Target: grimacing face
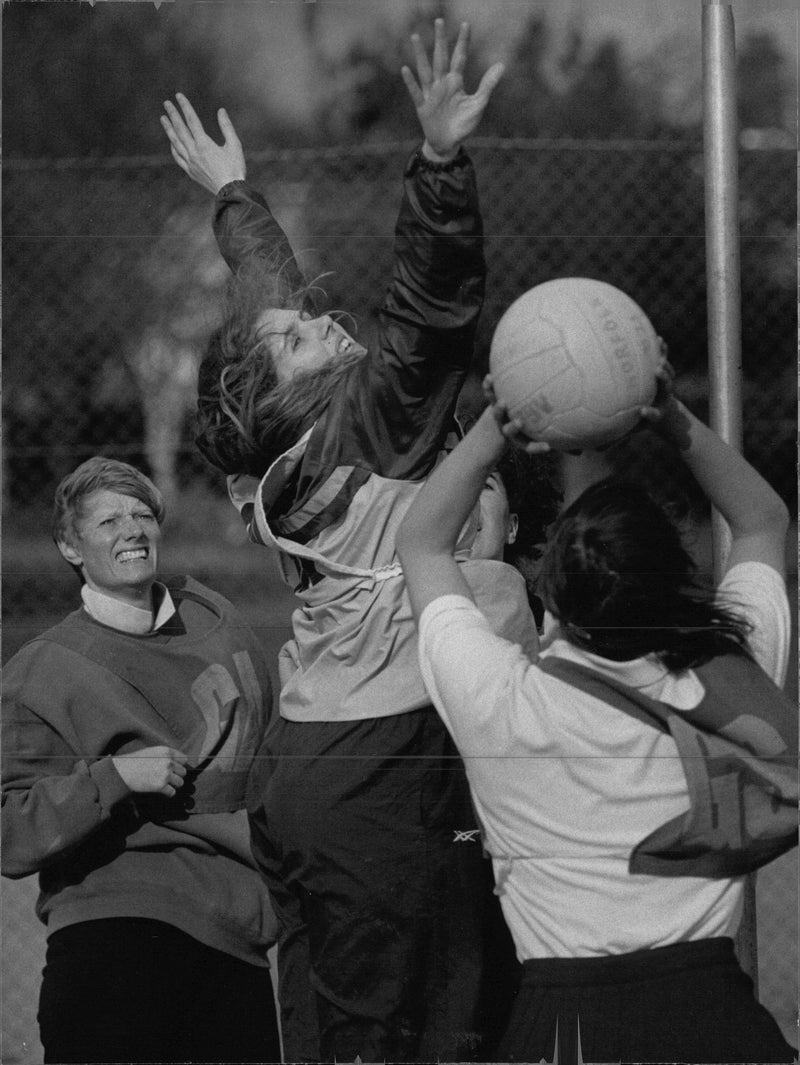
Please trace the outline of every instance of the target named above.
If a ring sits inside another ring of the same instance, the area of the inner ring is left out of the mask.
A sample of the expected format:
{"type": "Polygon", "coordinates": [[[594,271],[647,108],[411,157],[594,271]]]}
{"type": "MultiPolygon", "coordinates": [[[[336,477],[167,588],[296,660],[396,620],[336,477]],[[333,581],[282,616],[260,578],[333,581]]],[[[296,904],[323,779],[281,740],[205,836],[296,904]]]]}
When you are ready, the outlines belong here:
{"type": "Polygon", "coordinates": [[[366,354],[366,349],[360,345],[335,321],[328,314],[313,319],[307,314],[295,310],[270,308],[262,315],[257,324],[258,337],[267,341],[269,353],[272,358],[278,383],[283,384],[290,380],[296,373],[317,370],[341,357],[366,354]]]}
{"type": "Polygon", "coordinates": [[[101,489],[91,493],[82,500],[73,521],[73,531],[68,541],[60,541],[58,545],[63,556],[72,564],[80,567],[87,585],[94,590],[137,606],[149,605],[151,589],[158,572],[158,548],[161,538],[161,530],[155,515],[148,505],[131,496],[107,489],[101,489]]]}

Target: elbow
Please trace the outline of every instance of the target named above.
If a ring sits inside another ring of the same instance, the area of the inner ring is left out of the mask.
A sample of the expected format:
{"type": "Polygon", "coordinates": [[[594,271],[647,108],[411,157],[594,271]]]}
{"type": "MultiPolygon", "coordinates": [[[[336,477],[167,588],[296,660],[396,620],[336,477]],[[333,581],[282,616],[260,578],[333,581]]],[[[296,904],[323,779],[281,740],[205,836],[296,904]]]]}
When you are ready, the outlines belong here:
{"type": "Polygon", "coordinates": [[[790,512],[788,507],[780,497],[776,496],[775,505],[775,512],[774,521],[776,526],[782,533],[785,536],[788,532],[791,520],[790,512]]]}
{"type": "Polygon", "coordinates": [[[41,839],[37,830],[37,825],[29,820],[13,817],[7,801],[3,809],[1,829],[2,833],[2,848],[0,852],[0,875],[11,880],[21,879],[40,872],[50,864],[58,860],[62,852],[61,837],[41,839]]]}
{"type": "Polygon", "coordinates": [[[44,863],[44,856],[32,853],[28,848],[15,847],[12,840],[4,833],[2,852],[2,861],[0,865],[0,874],[7,879],[15,880],[24,878],[39,872],[44,863]]]}
{"type": "Polygon", "coordinates": [[[0,869],[1,876],[11,880],[17,880],[25,878],[38,872],[38,868],[16,863],[12,861],[6,861],[4,860],[0,869]]]}
{"type": "Polygon", "coordinates": [[[754,540],[758,542],[772,545],[771,549],[783,551],[791,519],[789,509],[777,493],[772,493],[767,497],[762,499],[734,518],[727,517],[733,542],[754,540]]]}
{"type": "Polygon", "coordinates": [[[753,528],[746,531],[768,533],[774,537],[786,538],[790,523],[790,513],[788,507],[777,493],[771,493],[770,498],[764,501],[753,516],[753,528]]]}
{"type": "Polygon", "coordinates": [[[399,526],[395,540],[395,548],[399,559],[404,568],[416,558],[424,555],[440,553],[445,549],[439,542],[426,518],[416,507],[412,507],[399,526]]]}

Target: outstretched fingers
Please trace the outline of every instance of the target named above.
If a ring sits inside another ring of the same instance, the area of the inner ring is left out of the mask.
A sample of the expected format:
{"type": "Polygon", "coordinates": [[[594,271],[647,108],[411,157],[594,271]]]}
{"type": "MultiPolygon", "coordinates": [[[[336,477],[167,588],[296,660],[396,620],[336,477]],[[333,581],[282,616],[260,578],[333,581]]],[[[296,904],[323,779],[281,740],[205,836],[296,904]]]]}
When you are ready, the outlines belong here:
{"type": "Polygon", "coordinates": [[[482,384],[483,393],[491,409],[498,426],[503,435],[512,445],[529,454],[542,454],[551,450],[549,442],[533,440],[525,431],[522,422],[517,418],[512,418],[509,414],[507,404],[497,398],[494,388],[492,376],[488,373],[484,378],[482,384]]]}
{"type": "Polygon", "coordinates": [[[185,158],[185,150],[170,120],[167,116],[160,116],[160,122],[169,140],[171,153],[177,162],[182,165],[185,158]]]}
{"type": "Polygon", "coordinates": [[[433,75],[434,79],[438,80],[445,76],[448,70],[448,52],[444,20],[439,18],[435,20],[434,27],[433,70],[433,75]]]}
{"type": "Polygon", "coordinates": [[[208,139],[201,123],[188,100],[180,94],[175,95],[181,107],[180,112],[170,100],[163,101],[166,114],[161,116],[161,124],[169,140],[173,156],[182,168],[186,169],[186,164],[196,151],[199,143],[208,139]]]}
{"type": "Polygon", "coordinates": [[[162,103],[167,114],[160,116],[161,124],[165,131],[172,147],[187,147],[191,136],[178,110],[171,101],[167,100],[162,103]]]}
{"type": "Polygon", "coordinates": [[[501,432],[512,445],[530,455],[543,454],[551,451],[550,444],[545,441],[535,440],[528,436],[521,421],[516,418],[509,418],[506,410],[506,419],[501,425],[501,432]]]}
{"type": "Polygon", "coordinates": [[[241,150],[241,142],[227,113],[224,108],[220,108],[217,113],[218,123],[221,131],[225,145],[235,147],[241,150]]]}
{"type": "Polygon", "coordinates": [[[180,107],[180,112],[170,100],[164,101],[165,116],[161,116],[161,124],[165,131],[172,147],[183,154],[191,152],[197,144],[207,138],[204,128],[188,99],[180,93],[176,93],[176,98],[180,107]]]}
{"type": "Polygon", "coordinates": [[[419,34],[413,33],[410,38],[414,54],[418,77],[420,86],[424,89],[429,87],[433,81],[433,72],[419,34]]]}
{"type": "Polygon", "coordinates": [[[450,72],[463,75],[469,50],[470,32],[470,25],[466,22],[462,22],[460,26],[458,37],[454,46],[450,64],[450,72]]]}
{"type": "Polygon", "coordinates": [[[401,75],[411,97],[413,103],[416,108],[420,108],[424,103],[425,98],[421,89],[409,67],[405,65],[401,67],[401,75]]]}
{"type": "Polygon", "coordinates": [[[497,62],[490,67],[484,74],[474,94],[476,101],[483,107],[485,107],[492,93],[503,76],[505,72],[505,65],[501,62],[497,62]]]}
{"type": "Polygon", "coordinates": [[[176,93],[176,98],[181,108],[185,122],[194,139],[197,140],[205,136],[205,131],[194,109],[187,98],[181,93],[176,93]]]}

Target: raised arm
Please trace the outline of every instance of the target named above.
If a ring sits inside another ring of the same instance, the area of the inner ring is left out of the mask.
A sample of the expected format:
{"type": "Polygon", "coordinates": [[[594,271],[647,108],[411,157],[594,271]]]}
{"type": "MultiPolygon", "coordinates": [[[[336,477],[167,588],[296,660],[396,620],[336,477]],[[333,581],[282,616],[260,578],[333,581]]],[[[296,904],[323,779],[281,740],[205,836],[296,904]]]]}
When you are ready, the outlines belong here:
{"type": "Polygon", "coordinates": [[[412,157],[404,173],[404,196],[396,228],[395,269],[384,309],[386,356],[409,366],[438,354],[439,361],[454,358],[467,366],[471,357],[471,340],[483,297],[485,274],[482,224],[473,167],[462,150],[463,141],[476,129],[492,92],[503,73],[502,64],[495,64],[486,72],[473,96],[464,91],[463,73],[469,47],[469,25],[463,23],[450,58],[442,19],[435,21],[435,42],[430,63],[417,35],[411,37],[417,65],[417,79],[407,66],[401,71],[417,112],[424,140],[419,152],[412,157]],[[392,325],[403,328],[400,336],[393,334],[392,325]]]}
{"type": "MultiPolygon", "coordinates": [[[[478,500],[487,478],[496,465],[513,435],[504,409],[496,404],[486,408],[468,434],[428,478],[402,522],[397,536],[397,550],[402,564],[413,612],[417,620],[426,606],[435,599],[448,594],[457,594],[472,598],[469,587],[454,557],[455,546],[465,522],[478,500]]],[[[543,453],[549,450],[547,443],[531,443],[528,447],[530,453],[543,453]]]]}
{"type": "Polygon", "coordinates": [[[723,441],[717,434],[692,414],[666,387],[660,404],[643,412],[655,430],[674,443],[703,491],[729,525],[732,543],[725,567],[726,572],[739,562],[759,561],[774,568],[781,576],[785,576],[785,549],[789,517],[787,509],[781,498],[742,455],[723,441]]]}
{"type": "Polygon", "coordinates": [[[390,477],[417,479],[428,473],[451,422],[455,402],[472,358],[475,330],[484,295],[485,273],[482,227],[474,169],[461,144],[475,130],[504,67],[497,63],[485,73],[474,95],[464,91],[463,73],[469,47],[469,26],[463,23],[450,57],[442,20],[436,20],[433,53],[430,62],[417,36],[411,38],[416,60],[416,77],[407,66],[401,70],[420,122],[424,142],[405,167],[403,197],[395,232],[395,260],[392,280],[380,316],[380,339],[376,362],[378,380],[364,394],[364,405],[358,420],[382,447],[381,472],[390,477]]]}
{"type": "Polygon", "coordinates": [[[461,23],[459,35],[449,60],[443,19],[436,19],[434,26],[435,39],[431,63],[428,59],[418,34],[413,34],[411,38],[417,70],[417,79],[408,66],[401,67],[401,73],[416,109],[425,139],[422,148],[423,154],[433,162],[446,163],[455,157],[464,140],[472,134],[479,123],[493,90],[504,73],[504,64],[496,63],[485,72],[475,93],[469,96],[464,89],[463,74],[468,54],[470,29],[468,23],[461,23]]]}
{"type": "Polygon", "coordinates": [[[181,94],[175,94],[180,110],[169,101],[164,102],[165,113],[160,120],[170,143],[171,154],[180,168],[193,180],[215,196],[213,227],[220,251],[233,274],[254,257],[266,259],[278,269],[291,289],[301,289],[306,282],[297,264],[287,237],[273,216],[264,197],[246,182],[246,163],[240,140],[225,109],[219,109],[217,116],[224,143],[218,144],[206,133],[190,102],[181,94]]]}

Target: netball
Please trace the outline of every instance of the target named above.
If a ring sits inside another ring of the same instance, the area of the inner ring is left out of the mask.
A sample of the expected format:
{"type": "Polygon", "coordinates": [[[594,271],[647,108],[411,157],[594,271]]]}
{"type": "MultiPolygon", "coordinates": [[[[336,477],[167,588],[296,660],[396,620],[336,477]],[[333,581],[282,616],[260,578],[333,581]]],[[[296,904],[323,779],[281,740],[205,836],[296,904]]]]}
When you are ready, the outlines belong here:
{"type": "Polygon", "coordinates": [[[633,299],[612,285],[595,279],[577,277],[556,279],[534,287],[513,302],[498,323],[491,345],[490,368],[497,398],[507,406],[510,417],[519,419],[527,433],[558,450],[579,450],[606,445],[624,436],[639,420],[639,409],[654,400],[660,351],[659,339],[650,321],[633,299]]]}
{"type": "Polygon", "coordinates": [[[0,689],[0,1065],[351,1062],[780,1062],[798,1064],[798,648],[789,624],[798,601],[796,257],[787,229],[797,190],[797,15],[788,3],[610,0],[179,3],[4,4],[3,408],[0,689]]]}

